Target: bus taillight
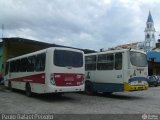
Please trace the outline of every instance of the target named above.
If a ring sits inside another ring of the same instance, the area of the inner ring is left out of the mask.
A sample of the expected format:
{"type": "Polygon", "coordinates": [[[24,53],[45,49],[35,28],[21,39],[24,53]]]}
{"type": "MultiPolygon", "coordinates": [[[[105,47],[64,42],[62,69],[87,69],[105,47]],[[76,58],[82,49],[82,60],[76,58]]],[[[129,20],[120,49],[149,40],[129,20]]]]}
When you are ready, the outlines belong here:
{"type": "Polygon", "coordinates": [[[82,74],[78,74],[77,76],[76,74],[76,79],[80,81],[80,85],[83,85],[84,83],[84,75],[82,74]]]}
{"type": "Polygon", "coordinates": [[[61,75],[59,74],[55,74],[54,77],[55,79],[60,78],[61,78],[61,75]]]}
{"type": "Polygon", "coordinates": [[[79,79],[83,79],[83,75],[81,74],[79,74],[75,76],[77,77],[75,78],[79,79]]]}

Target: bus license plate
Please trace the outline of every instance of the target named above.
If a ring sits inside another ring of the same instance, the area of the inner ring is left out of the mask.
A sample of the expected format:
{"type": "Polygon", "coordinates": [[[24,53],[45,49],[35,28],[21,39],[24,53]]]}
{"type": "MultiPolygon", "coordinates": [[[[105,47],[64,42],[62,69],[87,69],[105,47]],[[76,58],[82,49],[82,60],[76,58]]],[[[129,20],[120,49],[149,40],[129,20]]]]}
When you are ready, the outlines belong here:
{"type": "Polygon", "coordinates": [[[72,83],[70,82],[66,82],[66,85],[72,85],[72,83]]]}

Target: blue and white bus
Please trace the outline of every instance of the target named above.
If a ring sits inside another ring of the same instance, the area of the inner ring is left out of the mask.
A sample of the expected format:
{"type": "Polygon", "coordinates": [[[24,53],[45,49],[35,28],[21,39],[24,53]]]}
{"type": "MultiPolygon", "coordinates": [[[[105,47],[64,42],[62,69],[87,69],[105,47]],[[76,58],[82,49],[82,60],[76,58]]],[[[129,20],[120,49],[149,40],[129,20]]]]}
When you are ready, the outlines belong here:
{"type": "Polygon", "coordinates": [[[91,94],[95,92],[101,92],[107,94],[114,92],[130,91],[147,90],[148,88],[148,84],[146,78],[148,74],[148,67],[146,54],[144,52],[137,50],[121,49],[123,50],[116,50],[101,52],[86,54],[85,57],[85,90],[87,94],[91,94]]]}

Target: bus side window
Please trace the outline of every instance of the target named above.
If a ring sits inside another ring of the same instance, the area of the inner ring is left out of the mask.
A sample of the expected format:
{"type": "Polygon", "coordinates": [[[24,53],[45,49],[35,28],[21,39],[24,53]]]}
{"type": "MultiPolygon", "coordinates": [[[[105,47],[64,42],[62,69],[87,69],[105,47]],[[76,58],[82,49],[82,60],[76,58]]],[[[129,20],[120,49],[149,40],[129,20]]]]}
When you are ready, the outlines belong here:
{"type": "Polygon", "coordinates": [[[32,72],[35,71],[35,68],[36,56],[31,56],[29,57],[28,58],[28,66],[27,70],[28,72],[32,72]]]}
{"type": "Polygon", "coordinates": [[[5,75],[9,74],[8,73],[9,67],[9,62],[7,62],[5,70],[5,75]]]}
{"type": "Polygon", "coordinates": [[[44,71],[45,69],[45,68],[46,54],[44,53],[37,55],[36,61],[36,65],[35,68],[36,66],[36,71],[44,71]]]}
{"type": "Polygon", "coordinates": [[[102,54],[98,56],[97,69],[98,70],[113,70],[114,58],[113,54],[102,54]]]}
{"type": "Polygon", "coordinates": [[[121,70],[122,68],[122,53],[116,53],[115,56],[115,69],[117,70],[121,70]]]}
{"type": "Polygon", "coordinates": [[[21,61],[21,70],[19,71],[23,72],[26,72],[27,70],[28,62],[27,58],[22,58],[21,61]]]}
{"type": "Polygon", "coordinates": [[[96,55],[92,56],[86,56],[85,59],[85,69],[88,70],[96,70],[96,55]]]}
{"type": "Polygon", "coordinates": [[[16,70],[15,65],[15,61],[11,61],[10,64],[10,72],[15,72],[16,70]]]}
{"type": "Polygon", "coordinates": [[[21,65],[20,64],[20,60],[18,60],[20,59],[16,60],[14,64],[15,64],[15,72],[19,72],[20,70],[21,65]]]}

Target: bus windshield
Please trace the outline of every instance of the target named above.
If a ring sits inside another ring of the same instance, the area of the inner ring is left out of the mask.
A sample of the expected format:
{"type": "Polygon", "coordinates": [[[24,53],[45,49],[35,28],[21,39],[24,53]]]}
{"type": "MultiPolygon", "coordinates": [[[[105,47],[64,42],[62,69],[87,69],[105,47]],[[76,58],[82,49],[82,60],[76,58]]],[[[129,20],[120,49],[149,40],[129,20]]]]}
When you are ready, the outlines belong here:
{"type": "Polygon", "coordinates": [[[139,52],[131,51],[130,52],[130,60],[132,65],[139,67],[146,67],[147,65],[147,58],[145,54],[139,52]]]}
{"type": "Polygon", "coordinates": [[[82,67],[83,65],[83,54],[79,52],[70,51],[62,50],[55,50],[54,53],[54,63],[56,66],[65,67],[82,67]]]}

